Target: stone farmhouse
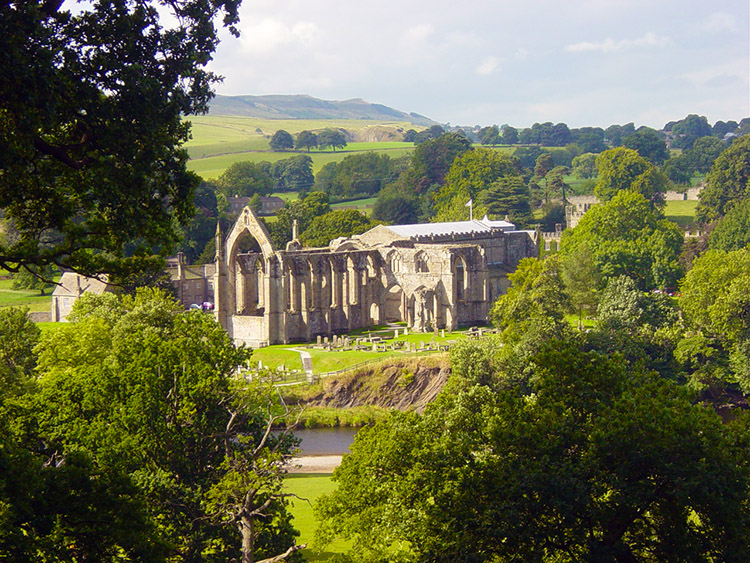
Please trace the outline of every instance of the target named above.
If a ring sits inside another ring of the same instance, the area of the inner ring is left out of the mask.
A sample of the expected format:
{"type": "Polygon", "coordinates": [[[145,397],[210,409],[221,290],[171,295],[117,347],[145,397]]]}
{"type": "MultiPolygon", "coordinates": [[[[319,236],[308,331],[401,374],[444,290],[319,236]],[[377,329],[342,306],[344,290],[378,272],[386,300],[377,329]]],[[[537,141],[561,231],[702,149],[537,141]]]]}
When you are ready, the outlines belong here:
{"type": "Polygon", "coordinates": [[[235,340],[256,347],[280,343],[306,341],[390,322],[404,322],[414,331],[427,331],[486,322],[491,303],[508,288],[507,274],[514,271],[520,259],[538,255],[536,232],[517,231],[512,223],[486,219],[460,222],[389,226],[380,225],[359,236],[336,239],[325,248],[301,248],[296,231],[284,250],[275,249],[264,226],[250,209],[245,207],[226,238],[217,231],[217,252],[214,285],[216,318],[235,340]]]}
{"type": "MultiPolygon", "coordinates": [[[[538,256],[537,232],[517,231],[512,223],[487,219],[455,222],[389,226],[379,225],[361,235],[336,239],[324,248],[302,248],[295,228],[292,241],[282,250],[274,248],[265,226],[249,207],[245,207],[226,237],[217,229],[215,264],[187,266],[180,256],[167,267],[176,295],[185,306],[211,301],[217,319],[235,341],[255,348],[272,344],[311,341],[318,336],[331,336],[390,322],[405,322],[412,331],[424,332],[486,322],[491,305],[509,286],[507,275],[513,272],[521,258],[538,256]]],[[[51,315],[53,321],[64,321],[75,300],[86,291],[103,292],[113,290],[106,282],[67,272],[54,292],[51,315]]]]}

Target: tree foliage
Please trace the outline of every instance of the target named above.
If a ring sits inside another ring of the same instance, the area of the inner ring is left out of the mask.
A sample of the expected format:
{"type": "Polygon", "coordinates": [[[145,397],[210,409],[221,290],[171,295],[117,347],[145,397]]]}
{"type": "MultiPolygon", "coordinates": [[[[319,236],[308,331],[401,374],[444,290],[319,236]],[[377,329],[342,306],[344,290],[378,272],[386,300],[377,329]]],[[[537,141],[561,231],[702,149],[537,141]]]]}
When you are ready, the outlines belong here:
{"type": "Polygon", "coordinates": [[[300,149],[305,149],[309,152],[312,147],[318,147],[318,139],[316,134],[310,131],[305,130],[298,133],[295,144],[295,148],[300,149]]]}
{"type": "Polygon", "coordinates": [[[309,225],[300,236],[300,240],[305,246],[318,247],[326,246],[334,239],[340,237],[348,237],[362,233],[379,224],[357,210],[353,209],[338,209],[313,218],[309,225]]]}
{"type": "Polygon", "coordinates": [[[271,138],[269,142],[270,148],[275,151],[282,151],[294,148],[294,140],[291,134],[284,130],[277,130],[271,138]]]}
{"type": "Polygon", "coordinates": [[[652,164],[642,157],[635,150],[619,147],[602,152],[596,159],[596,166],[598,170],[598,179],[594,189],[597,197],[602,201],[609,201],[619,192],[625,190],[639,193],[655,205],[663,204],[664,193],[667,188],[667,181],[665,176],[652,164]]]}
{"type": "Polygon", "coordinates": [[[646,127],[642,127],[632,134],[624,138],[622,143],[624,147],[634,150],[643,158],[656,165],[660,165],[669,158],[669,152],[662,136],[654,130],[646,127]]]}
{"type": "Polygon", "coordinates": [[[275,184],[268,168],[261,163],[257,163],[249,161],[240,161],[232,164],[220,175],[216,181],[217,186],[225,196],[229,197],[233,196],[250,197],[256,194],[265,196],[269,195],[273,192],[275,184]]]}
{"type": "Polygon", "coordinates": [[[676,225],[666,219],[640,194],[626,190],[614,196],[609,202],[593,207],[581,219],[575,229],[563,233],[560,248],[562,255],[573,253],[585,245],[594,256],[594,261],[604,281],[624,274],[635,280],[641,290],[675,288],[682,273],[678,258],[683,240],[683,234],[676,225]]]}
{"type": "Polygon", "coordinates": [[[736,140],[717,157],[706,179],[707,187],[701,192],[699,204],[696,210],[696,217],[699,221],[711,222],[725,215],[733,206],[741,201],[750,197],[750,134],[736,140]]]}
{"type": "Polygon", "coordinates": [[[326,129],[317,134],[318,147],[322,148],[329,147],[334,151],[338,148],[343,148],[348,144],[345,135],[341,130],[331,129],[326,129]]]}
{"type": "Polygon", "coordinates": [[[480,347],[468,355],[462,346],[456,350],[466,357],[456,381],[421,415],[397,412],[373,428],[360,430],[351,451],[333,475],[339,487],[318,504],[328,537],[340,535],[354,539],[352,554],[354,561],[558,561],[623,562],[742,561],[748,546],[748,459],[742,425],[726,425],[709,409],[691,404],[686,395],[672,383],[625,363],[621,358],[580,350],[574,343],[554,342],[533,358],[531,387],[527,392],[506,383],[507,377],[472,379],[472,374],[484,374],[494,362],[480,347]]]}
{"type": "Polygon", "coordinates": [[[185,224],[192,213],[192,193],[198,178],[186,170],[187,152],[180,146],[188,139],[189,125],[182,116],[205,112],[216,77],[205,69],[219,39],[214,23],[219,16],[234,34],[239,2],[232,0],[182,0],[170,3],[128,2],[82,4],[71,12],[60,1],[0,3],[0,34],[4,56],[0,64],[0,169],[0,205],[18,233],[17,239],[0,243],[0,265],[13,269],[24,263],[64,265],[89,274],[139,269],[157,246],[167,252],[177,238],[175,225],[185,224]],[[164,23],[179,20],[179,26],[164,23]]]}
{"type": "Polygon", "coordinates": [[[738,382],[745,393],[750,392],[750,367],[747,361],[750,339],[750,257],[750,250],[744,248],[733,251],[710,250],[695,260],[692,267],[682,282],[679,303],[688,327],[697,332],[688,335],[682,344],[681,357],[696,374],[699,383],[713,385],[717,383],[738,382]]]}
{"type": "MultiPolygon", "coordinates": [[[[495,182],[501,178],[512,176],[520,176],[513,158],[506,154],[485,148],[476,148],[457,156],[445,177],[445,182],[436,193],[434,197],[435,202],[436,220],[448,221],[464,219],[466,214],[465,204],[470,198],[479,203],[479,195],[484,192],[495,182]]],[[[477,216],[483,213],[483,209],[476,209],[477,216]]]]}
{"type": "Polygon", "coordinates": [[[379,193],[382,188],[396,180],[402,166],[400,160],[391,159],[388,155],[371,152],[349,155],[337,163],[333,162],[325,164],[317,174],[315,180],[315,189],[328,193],[333,201],[347,199],[370,197],[379,193]]]}
{"type": "Polygon", "coordinates": [[[726,215],[720,219],[709,236],[708,243],[710,248],[726,251],[740,250],[750,244],[750,199],[744,199],[738,203],[728,211],[726,215]]]}
{"type": "Polygon", "coordinates": [[[73,322],[42,339],[38,363],[39,391],[30,398],[37,415],[33,432],[46,455],[62,461],[84,453],[95,473],[122,482],[142,505],[140,513],[168,545],[172,556],[182,561],[224,561],[241,553],[248,527],[247,510],[258,510],[252,523],[255,553],[243,554],[243,561],[252,561],[254,556],[277,555],[293,543],[293,533],[279,490],[283,464],[295,443],[284,433],[270,437],[273,395],[234,376],[249,357],[249,350],[235,347],[224,330],[211,316],[198,312],[184,312],[178,303],[156,291],[141,291],[131,298],[84,296],[74,308],[73,322]],[[251,507],[231,500],[253,496],[251,507]]]}

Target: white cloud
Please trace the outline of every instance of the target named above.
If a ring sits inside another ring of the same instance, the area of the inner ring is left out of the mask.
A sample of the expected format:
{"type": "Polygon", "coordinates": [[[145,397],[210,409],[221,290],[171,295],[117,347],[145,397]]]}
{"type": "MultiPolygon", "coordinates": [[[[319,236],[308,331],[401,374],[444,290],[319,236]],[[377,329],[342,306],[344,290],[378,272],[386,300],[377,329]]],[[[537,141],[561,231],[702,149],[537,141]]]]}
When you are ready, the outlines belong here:
{"type": "Polygon", "coordinates": [[[616,41],[610,37],[600,42],[582,42],[566,46],[565,50],[569,52],[584,52],[593,51],[608,52],[619,51],[633,48],[656,47],[663,47],[670,43],[669,37],[658,36],[650,31],[637,39],[625,39],[616,41]]]}
{"type": "Polygon", "coordinates": [[[717,12],[710,15],[706,21],[704,26],[706,30],[717,33],[722,32],[735,32],[739,29],[735,17],[725,12],[717,12]]]}
{"type": "Polygon", "coordinates": [[[492,56],[488,56],[482,61],[475,71],[478,75],[482,76],[486,76],[491,74],[497,70],[500,70],[498,66],[500,61],[497,57],[492,56]]]}
{"type": "Polygon", "coordinates": [[[407,41],[412,42],[422,42],[426,40],[434,33],[434,29],[432,25],[428,24],[419,24],[411,27],[405,32],[404,37],[407,41]]]}
{"type": "Polygon", "coordinates": [[[312,22],[297,22],[290,27],[280,20],[271,18],[265,18],[255,23],[251,23],[242,27],[240,41],[244,50],[253,54],[268,53],[281,46],[297,43],[309,48],[318,34],[318,26],[312,22]]]}

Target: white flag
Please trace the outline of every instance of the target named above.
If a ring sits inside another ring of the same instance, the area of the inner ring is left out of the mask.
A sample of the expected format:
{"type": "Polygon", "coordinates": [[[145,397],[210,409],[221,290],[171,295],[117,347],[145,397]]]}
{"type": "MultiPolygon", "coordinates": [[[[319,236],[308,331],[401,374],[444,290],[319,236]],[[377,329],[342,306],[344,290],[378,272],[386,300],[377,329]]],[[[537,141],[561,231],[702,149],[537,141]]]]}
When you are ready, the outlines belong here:
{"type": "Polygon", "coordinates": [[[471,199],[464,205],[467,207],[472,207],[473,203],[473,200],[471,199]]]}

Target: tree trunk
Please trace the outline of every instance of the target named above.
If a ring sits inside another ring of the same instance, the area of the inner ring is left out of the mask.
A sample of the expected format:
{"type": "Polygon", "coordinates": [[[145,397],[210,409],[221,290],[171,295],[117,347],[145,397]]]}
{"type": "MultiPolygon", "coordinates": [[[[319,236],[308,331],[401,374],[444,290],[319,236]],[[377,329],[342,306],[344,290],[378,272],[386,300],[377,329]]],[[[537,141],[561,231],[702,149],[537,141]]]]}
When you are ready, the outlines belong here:
{"type": "Polygon", "coordinates": [[[254,563],[254,524],[253,517],[243,516],[241,520],[242,546],[242,563],[254,563]]]}

